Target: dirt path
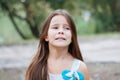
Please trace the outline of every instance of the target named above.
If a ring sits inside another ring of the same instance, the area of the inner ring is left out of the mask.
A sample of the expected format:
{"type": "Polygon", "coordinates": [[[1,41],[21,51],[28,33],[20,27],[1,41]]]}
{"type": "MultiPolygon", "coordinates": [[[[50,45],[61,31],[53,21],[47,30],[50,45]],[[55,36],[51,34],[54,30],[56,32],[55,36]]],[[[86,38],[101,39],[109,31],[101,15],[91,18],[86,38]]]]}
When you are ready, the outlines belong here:
{"type": "Polygon", "coordinates": [[[96,37],[96,38],[94,37],[87,41],[81,42],[83,41],[79,42],[79,43],[81,50],[82,54],[83,52],[84,59],[88,62],[116,62],[120,63],[120,36],[110,36],[108,37],[96,37]]]}
{"type": "MultiPolygon", "coordinates": [[[[79,42],[80,48],[84,58],[85,62],[87,62],[88,67],[91,77],[90,75],[91,79],[89,80],[119,80],[120,72],[119,68],[120,64],[120,37],[115,35],[113,36],[105,37],[101,36],[97,37],[85,37],[79,38],[79,42]]],[[[25,80],[25,74],[26,68],[31,61],[31,60],[37,49],[38,43],[38,41],[34,41],[36,42],[32,42],[23,44],[16,44],[12,45],[0,46],[0,80],[8,80],[9,77],[9,80],[25,80]]]]}
{"type": "MultiPolygon", "coordinates": [[[[118,36],[114,36],[104,37],[98,36],[100,37],[83,38],[79,38],[79,43],[81,50],[81,51],[86,62],[116,62],[120,63],[120,37],[118,36]]],[[[16,67],[24,66],[28,65],[33,56],[37,49],[38,43],[38,41],[34,42],[24,44],[3,46],[0,47],[0,67],[10,67],[15,66],[13,67],[18,66],[16,67]]]]}

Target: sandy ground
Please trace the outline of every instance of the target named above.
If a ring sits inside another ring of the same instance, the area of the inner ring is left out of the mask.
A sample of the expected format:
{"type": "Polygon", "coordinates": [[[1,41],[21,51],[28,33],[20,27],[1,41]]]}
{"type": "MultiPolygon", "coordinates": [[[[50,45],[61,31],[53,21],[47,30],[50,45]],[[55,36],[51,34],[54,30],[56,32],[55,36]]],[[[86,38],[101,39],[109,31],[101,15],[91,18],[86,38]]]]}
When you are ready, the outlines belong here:
{"type": "MultiPolygon", "coordinates": [[[[120,69],[118,68],[120,65],[120,36],[116,35],[112,36],[104,37],[101,36],[97,37],[85,38],[83,37],[78,39],[79,41],[80,48],[85,61],[88,65],[89,70],[91,75],[91,80],[120,80],[119,75],[120,77],[120,69]],[[104,72],[107,75],[103,75],[104,72]],[[110,78],[108,77],[113,76],[110,78]],[[104,77],[104,78],[101,77],[105,76],[104,77]]],[[[9,80],[24,80],[23,75],[24,77],[25,68],[27,67],[31,60],[34,54],[36,53],[38,45],[38,41],[35,41],[33,42],[21,44],[17,44],[11,45],[0,46],[0,80],[8,80],[8,78],[5,77],[5,75],[10,76],[12,75],[9,73],[13,72],[13,74],[18,74],[19,77],[12,77],[11,79],[9,78],[9,80]],[[20,78],[21,74],[22,76],[22,78],[20,78]],[[4,74],[4,78],[3,76],[4,74]]]]}

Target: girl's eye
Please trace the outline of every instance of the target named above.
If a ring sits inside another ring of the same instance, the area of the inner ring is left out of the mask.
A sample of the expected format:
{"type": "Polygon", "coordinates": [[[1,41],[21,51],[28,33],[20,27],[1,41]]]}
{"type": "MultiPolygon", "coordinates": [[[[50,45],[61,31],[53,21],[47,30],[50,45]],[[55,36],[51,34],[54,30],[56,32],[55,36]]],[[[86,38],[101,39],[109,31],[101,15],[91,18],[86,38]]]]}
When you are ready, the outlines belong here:
{"type": "Polygon", "coordinates": [[[59,28],[55,26],[53,27],[51,28],[53,29],[57,29],[59,28]]]}
{"type": "Polygon", "coordinates": [[[70,28],[65,28],[68,30],[70,30],[70,28]]]}
{"type": "Polygon", "coordinates": [[[70,28],[69,27],[65,27],[66,30],[70,30],[70,28]]]}

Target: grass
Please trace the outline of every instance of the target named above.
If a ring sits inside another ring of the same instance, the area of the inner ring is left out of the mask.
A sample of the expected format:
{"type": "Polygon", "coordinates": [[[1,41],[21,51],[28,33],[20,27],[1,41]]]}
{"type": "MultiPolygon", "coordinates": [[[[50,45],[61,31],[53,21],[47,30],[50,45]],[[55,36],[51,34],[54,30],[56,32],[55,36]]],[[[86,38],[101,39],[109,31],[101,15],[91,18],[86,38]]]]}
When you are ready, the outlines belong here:
{"type": "MultiPolygon", "coordinates": [[[[8,16],[4,15],[1,16],[0,14],[0,44],[4,44],[11,43],[23,42],[24,41],[19,34],[15,29],[13,25],[8,16]]],[[[18,20],[16,20],[18,24],[21,31],[23,31],[23,35],[24,34],[27,36],[31,36],[30,30],[28,28],[26,24],[22,21],[21,22],[18,20]]]]}
{"type": "Polygon", "coordinates": [[[14,28],[8,17],[4,16],[6,17],[0,17],[0,43],[2,43],[9,42],[7,43],[12,42],[13,42],[17,40],[23,40],[21,38],[14,28]]]}
{"type": "Polygon", "coordinates": [[[108,32],[106,33],[93,34],[78,34],[78,38],[83,38],[87,39],[96,38],[113,38],[111,37],[115,38],[114,37],[120,38],[120,32],[108,32]]]}
{"type": "MultiPolygon", "coordinates": [[[[1,16],[0,14],[0,45],[9,44],[13,44],[22,43],[26,42],[24,43],[33,41],[36,39],[24,40],[23,40],[13,26],[13,25],[8,17],[9,16],[3,15],[1,16]]],[[[96,37],[100,36],[107,37],[115,35],[119,36],[120,34],[120,32],[105,33],[97,34],[94,33],[94,27],[93,22],[92,22],[87,25],[92,25],[88,27],[86,27],[86,26],[82,21],[81,19],[81,23],[84,27],[85,28],[83,28],[79,26],[80,24],[78,21],[77,23],[78,27],[77,25],[77,30],[79,31],[78,33],[78,37],[83,38],[87,38],[96,37]],[[82,31],[84,32],[83,34],[79,33],[82,31]],[[88,33],[86,33],[83,31],[88,31],[88,33]]],[[[32,35],[27,25],[24,21],[19,21],[21,20],[16,19],[17,24],[18,24],[21,31],[23,31],[23,34],[27,35],[25,36],[30,36],[32,35]]]]}
{"type": "Polygon", "coordinates": [[[86,21],[82,18],[78,16],[75,20],[75,22],[77,29],[78,34],[80,35],[83,34],[81,35],[88,34],[95,34],[96,26],[95,21],[92,19],[88,21],[86,21]]]}

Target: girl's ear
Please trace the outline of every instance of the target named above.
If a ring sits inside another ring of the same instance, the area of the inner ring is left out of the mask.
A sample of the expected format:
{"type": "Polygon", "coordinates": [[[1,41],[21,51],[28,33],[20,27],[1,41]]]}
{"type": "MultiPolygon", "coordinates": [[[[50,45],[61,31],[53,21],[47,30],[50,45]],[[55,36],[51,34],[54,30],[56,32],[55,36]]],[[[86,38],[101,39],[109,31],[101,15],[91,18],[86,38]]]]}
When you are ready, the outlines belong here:
{"type": "Polygon", "coordinates": [[[45,39],[45,41],[49,42],[48,41],[48,36],[46,36],[45,39]]]}

